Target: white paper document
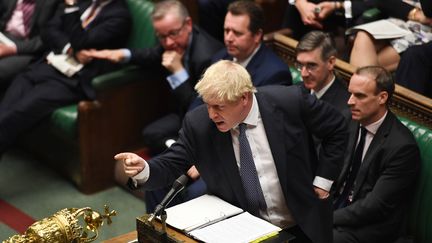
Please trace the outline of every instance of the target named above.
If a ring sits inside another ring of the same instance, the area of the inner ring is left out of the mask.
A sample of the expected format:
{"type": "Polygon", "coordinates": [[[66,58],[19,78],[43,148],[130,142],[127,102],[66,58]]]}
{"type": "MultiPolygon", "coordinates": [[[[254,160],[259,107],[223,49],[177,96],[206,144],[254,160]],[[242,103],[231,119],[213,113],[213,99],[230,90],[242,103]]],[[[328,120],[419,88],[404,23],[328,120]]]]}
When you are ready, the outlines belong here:
{"type": "Polygon", "coordinates": [[[8,46],[15,46],[14,42],[7,37],[1,32],[0,33],[0,43],[1,43],[8,46]]]}
{"type": "Polygon", "coordinates": [[[51,65],[68,77],[72,76],[79,71],[84,67],[84,65],[80,63],[73,57],[66,54],[55,54],[51,51],[47,57],[47,59],[50,65],[51,65]]]}
{"type": "Polygon", "coordinates": [[[363,30],[367,32],[372,35],[375,39],[388,39],[399,38],[410,34],[410,32],[406,30],[391,22],[391,21],[387,19],[384,19],[376,21],[352,27],[346,31],[346,34],[351,34],[358,30],[363,30]]]}
{"type": "Polygon", "coordinates": [[[245,212],[240,208],[230,204],[215,196],[209,195],[204,195],[178,205],[166,209],[167,217],[166,223],[201,241],[212,243],[220,243],[231,242],[235,243],[242,242],[249,242],[266,237],[275,235],[282,229],[264,220],[245,212]]]}
{"type": "Polygon", "coordinates": [[[264,237],[277,234],[282,229],[264,220],[254,216],[246,212],[245,212],[238,215],[208,226],[190,232],[190,235],[205,242],[214,243],[220,243],[233,242],[238,243],[247,242],[251,242],[264,237]]]}
{"type": "Polygon", "coordinates": [[[230,204],[215,196],[211,195],[204,195],[186,202],[166,209],[166,212],[168,216],[166,221],[169,225],[185,232],[188,232],[192,230],[224,219],[231,216],[236,215],[244,211],[242,209],[230,204]]]}

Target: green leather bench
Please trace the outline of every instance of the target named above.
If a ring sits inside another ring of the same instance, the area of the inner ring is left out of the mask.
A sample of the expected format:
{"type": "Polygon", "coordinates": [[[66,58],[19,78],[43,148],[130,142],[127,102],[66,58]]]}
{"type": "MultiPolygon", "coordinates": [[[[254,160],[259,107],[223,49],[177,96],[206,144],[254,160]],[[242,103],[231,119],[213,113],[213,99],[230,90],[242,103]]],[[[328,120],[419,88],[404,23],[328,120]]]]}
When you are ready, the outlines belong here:
{"type": "Polygon", "coordinates": [[[432,200],[432,130],[425,127],[417,123],[402,117],[398,118],[412,131],[420,149],[421,157],[422,161],[421,166],[421,173],[418,179],[416,191],[409,212],[410,217],[408,223],[408,231],[416,243],[428,243],[432,242],[432,208],[431,204],[432,200]]]}
{"type": "MultiPolygon", "coordinates": [[[[165,102],[164,98],[165,87],[159,82],[160,78],[150,73],[146,73],[135,67],[129,66],[121,70],[98,76],[92,82],[98,97],[93,101],[82,101],[76,104],[58,109],[52,115],[29,134],[22,139],[20,144],[26,149],[39,156],[42,161],[50,164],[55,169],[72,181],[82,193],[92,193],[108,187],[114,184],[113,173],[114,167],[113,154],[133,147],[140,143],[141,128],[164,112],[165,102]],[[154,102],[160,103],[156,106],[154,102]]],[[[154,5],[152,1],[144,0],[127,0],[133,19],[132,33],[127,44],[129,48],[149,47],[154,45],[156,41],[150,15],[154,5]]]]}
{"type": "MultiPolygon", "coordinates": [[[[415,243],[432,243],[432,206],[430,206],[432,201],[432,100],[398,85],[396,85],[396,90],[390,105],[390,108],[398,117],[412,132],[419,146],[421,154],[421,171],[415,193],[414,191],[412,204],[409,210],[409,218],[407,222],[408,232],[415,243]]],[[[268,45],[288,64],[293,75],[294,83],[301,82],[301,78],[298,71],[292,68],[296,56],[295,53],[296,41],[290,38],[279,34],[275,34],[273,40],[268,45]]],[[[355,72],[355,68],[349,64],[338,59],[335,66],[335,71],[338,76],[347,83],[349,82],[351,75],[355,72]]]]}

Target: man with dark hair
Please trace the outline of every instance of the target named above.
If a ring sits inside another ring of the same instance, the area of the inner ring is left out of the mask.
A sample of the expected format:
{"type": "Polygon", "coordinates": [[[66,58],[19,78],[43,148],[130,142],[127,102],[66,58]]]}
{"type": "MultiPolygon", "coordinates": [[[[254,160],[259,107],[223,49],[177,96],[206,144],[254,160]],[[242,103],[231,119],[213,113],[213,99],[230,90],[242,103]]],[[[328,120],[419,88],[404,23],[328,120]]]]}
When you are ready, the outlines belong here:
{"type": "Polygon", "coordinates": [[[350,115],[349,109],[347,103],[349,96],[346,85],[334,75],[334,69],[337,51],[335,47],[334,43],[329,34],[319,31],[311,31],[300,40],[296,48],[296,59],[295,66],[300,72],[303,80],[303,84],[306,89],[310,90],[311,94],[315,95],[317,98],[329,103],[342,113],[348,118],[350,115]]]}
{"type": "Polygon", "coordinates": [[[223,59],[228,60],[232,60],[245,67],[252,77],[252,82],[256,87],[271,84],[275,84],[292,85],[292,78],[288,66],[275,54],[262,43],[264,18],[264,14],[262,8],[257,4],[252,1],[241,0],[231,3],[228,7],[228,11],[225,18],[224,29],[224,40],[226,48],[217,53],[213,58],[213,62],[223,59]]]}
{"type": "Polygon", "coordinates": [[[388,104],[394,91],[394,84],[390,73],[382,67],[376,66],[367,66],[358,69],[351,79],[348,90],[351,94],[348,104],[351,109],[353,123],[350,128],[350,138],[343,168],[335,187],[334,214],[334,243],[372,243],[393,242],[400,234],[404,234],[404,223],[408,207],[420,169],[420,156],[418,147],[412,134],[397,118],[388,108],[388,104]]]}

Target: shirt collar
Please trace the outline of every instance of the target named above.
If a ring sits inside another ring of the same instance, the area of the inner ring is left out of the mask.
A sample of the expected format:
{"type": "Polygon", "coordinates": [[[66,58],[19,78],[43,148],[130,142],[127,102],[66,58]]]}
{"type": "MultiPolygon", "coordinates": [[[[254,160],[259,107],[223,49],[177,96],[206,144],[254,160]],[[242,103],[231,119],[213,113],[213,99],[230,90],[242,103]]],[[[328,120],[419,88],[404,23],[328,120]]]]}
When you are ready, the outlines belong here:
{"type": "Polygon", "coordinates": [[[316,92],[313,90],[311,90],[311,94],[315,94],[315,96],[319,99],[321,98],[334,82],[335,80],[335,76],[333,73],[333,77],[331,81],[320,90],[321,91],[316,92]]]}
{"type": "Polygon", "coordinates": [[[368,132],[373,134],[374,135],[375,135],[377,131],[383,122],[388,112],[387,110],[386,113],[377,121],[366,126],[365,127],[368,132]]]}
{"type": "MultiPolygon", "coordinates": [[[[244,123],[250,126],[257,126],[260,118],[260,114],[258,105],[257,100],[255,94],[252,94],[252,105],[250,110],[247,116],[241,123],[244,123]]],[[[233,128],[235,129],[239,128],[238,127],[238,125],[233,128]]]]}

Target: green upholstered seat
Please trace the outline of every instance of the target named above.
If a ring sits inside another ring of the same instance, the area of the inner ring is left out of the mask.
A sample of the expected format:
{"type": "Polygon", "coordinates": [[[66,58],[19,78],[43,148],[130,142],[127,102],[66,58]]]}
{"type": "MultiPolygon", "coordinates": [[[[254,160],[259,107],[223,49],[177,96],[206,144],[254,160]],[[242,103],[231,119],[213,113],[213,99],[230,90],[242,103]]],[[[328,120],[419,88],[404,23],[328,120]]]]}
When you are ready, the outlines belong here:
{"type": "Polygon", "coordinates": [[[410,216],[408,226],[409,231],[415,240],[416,243],[428,243],[432,242],[432,200],[432,131],[412,121],[405,118],[399,118],[413,133],[419,147],[421,155],[421,173],[419,178],[417,187],[410,211],[410,216]]]}

